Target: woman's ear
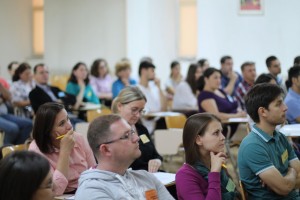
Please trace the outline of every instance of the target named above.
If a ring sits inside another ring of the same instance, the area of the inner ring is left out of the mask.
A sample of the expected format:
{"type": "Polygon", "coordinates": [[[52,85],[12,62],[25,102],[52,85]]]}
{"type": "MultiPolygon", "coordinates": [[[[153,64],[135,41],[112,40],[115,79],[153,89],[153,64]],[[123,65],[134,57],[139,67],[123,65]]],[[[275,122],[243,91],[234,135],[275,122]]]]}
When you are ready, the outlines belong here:
{"type": "Polygon", "coordinates": [[[203,145],[203,141],[201,136],[199,135],[197,135],[196,140],[197,141],[195,141],[197,145],[202,146],[203,145]]]}
{"type": "Polygon", "coordinates": [[[123,103],[122,105],[119,101],[117,104],[117,108],[118,112],[120,112],[123,106],[123,103]]]}

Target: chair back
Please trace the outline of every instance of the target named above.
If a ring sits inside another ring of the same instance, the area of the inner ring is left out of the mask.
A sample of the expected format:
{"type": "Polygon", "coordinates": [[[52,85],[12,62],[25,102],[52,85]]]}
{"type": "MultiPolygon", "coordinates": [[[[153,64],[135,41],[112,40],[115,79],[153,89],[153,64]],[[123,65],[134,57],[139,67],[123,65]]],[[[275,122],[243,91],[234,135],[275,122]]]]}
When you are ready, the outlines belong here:
{"type": "Polygon", "coordinates": [[[4,147],[2,150],[2,156],[4,157],[11,153],[15,151],[19,151],[26,150],[28,149],[28,145],[26,144],[19,144],[21,145],[16,145],[4,147]]]}
{"type": "Polygon", "coordinates": [[[242,200],[246,200],[247,199],[246,196],[247,196],[245,190],[244,189],[243,182],[242,184],[241,180],[239,180],[240,189],[242,200]]]}
{"type": "Polygon", "coordinates": [[[51,75],[50,81],[51,85],[57,87],[63,91],[67,90],[66,89],[67,84],[69,77],[69,75],[53,75],[52,77],[51,75]]]}
{"type": "Polygon", "coordinates": [[[107,115],[112,113],[112,111],[108,108],[104,107],[106,108],[104,108],[93,110],[88,110],[87,113],[87,121],[90,122],[91,122],[96,118],[103,115],[107,115]]]}
{"type": "Polygon", "coordinates": [[[159,129],[154,131],[154,140],[155,146],[159,154],[164,155],[176,155],[178,152],[179,148],[182,143],[182,138],[183,130],[181,129],[159,129]]]}
{"type": "Polygon", "coordinates": [[[185,115],[181,114],[177,116],[167,116],[165,117],[166,127],[169,129],[174,128],[183,129],[186,121],[187,119],[185,115]]]}

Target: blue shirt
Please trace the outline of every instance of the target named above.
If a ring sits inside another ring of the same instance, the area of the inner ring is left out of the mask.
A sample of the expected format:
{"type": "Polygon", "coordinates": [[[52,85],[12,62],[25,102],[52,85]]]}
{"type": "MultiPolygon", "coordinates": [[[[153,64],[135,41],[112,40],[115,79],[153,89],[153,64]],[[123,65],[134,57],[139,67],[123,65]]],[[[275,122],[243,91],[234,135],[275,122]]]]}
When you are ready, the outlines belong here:
{"type": "MultiPolygon", "coordinates": [[[[90,84],[86,85],[84,93],[84,102],[88,102],[98,104],[100,104],[99,98],[96,96],[90,84]]],[[[68,82],[67,86],[66,87],[66,92],[75,96],[77,96],[79,94],[80,90],[80,86],[77,84],[72,82],[68,82]]]]}
{"type": "Polygon", "coordinates": [[[293,124],[298,123],[296,120],[296,118],[300,117],[300,103],[299,98],[300,100],[300,95],[290,88],[291,89],[289,89],[284,101],[288,108],[287,113],[287,119],[289,123],[293,124]]]}
{"type": "MultiPolygon", "coordinates": [[[[116,80],[113,84],[112,87],[113,98],[117,97],[119,93],[123,88],[124,90],[125,86],[123,82],[122,83],[121,79],[116,80]]],[[[136,81],[132,79],[129,79],[129,84],[132,85],[136,85],[136,81]]]]}
{"type": "MultiPolygon", "coordinates": [[[[238,78],[237,78],[235,83],[234,88],[231,94],[228,95],[235,96],[235,91],[236,91],[238,86],[241,81],[242,83],[243,78],[242,77],[239,73],[235,72],[238,76],[238,78]]],[[[223,90],[224,90],[224,89],[228,84],[230,80],[228,77],[222,74],[221,75],[221,86],[223,90]]]]}
{"type": "Polygon", "coordinates": [[[250,199],[300,199],[299,195],[294,189],[286,196],[282,196],[277,194],[266,187],[262,187],[261,178],[260,180],[259,174],[274,167],[284,176],[287,174],[290,161],[298,159],[294,151],[285,136],[281,133],[275,130],[272,137],[268,134],[254,125],[251,132],[244,138],[240,146],[238,154],[238,163],[240,178],[244,185],[250,199]]]}

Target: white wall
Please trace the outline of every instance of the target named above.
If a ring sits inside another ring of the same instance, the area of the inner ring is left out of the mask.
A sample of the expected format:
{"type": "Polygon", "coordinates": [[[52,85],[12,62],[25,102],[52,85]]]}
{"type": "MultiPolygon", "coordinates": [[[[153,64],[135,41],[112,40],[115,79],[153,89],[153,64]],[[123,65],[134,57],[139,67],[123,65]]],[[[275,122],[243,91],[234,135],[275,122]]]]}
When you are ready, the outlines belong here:
{"type": "Polygon", "coordinates": [[[248,60],[256,62],[256,65],[258,73],[267,72],[265,61],[267,57],[273,54],[278,57],[282,65],[282,74],[285,75],[289,67],[293,64],[293,60],[295,56],[300,54],[300,40],[298,39],[300,34],[300,27],[298,21],[300,18],[300,12],[297,11],[300,6],[300,1],[296,0],[285,1],[283,0],[265,0],[265,10],[263,15],[239,15],[237,11],[238,5],[238,1],[234,0],[229,1],[219,0],[198,0],[199,19],[198,23],[199,33],[198,49],[199,47],[198,57],[204,57],[208,58],[213,66],[220,67],[219,61],[221,56],[228,54],[232,56],[234,60],[234,66],[237,71],[240,71],[240,67],[243,62],[248,60]]]}

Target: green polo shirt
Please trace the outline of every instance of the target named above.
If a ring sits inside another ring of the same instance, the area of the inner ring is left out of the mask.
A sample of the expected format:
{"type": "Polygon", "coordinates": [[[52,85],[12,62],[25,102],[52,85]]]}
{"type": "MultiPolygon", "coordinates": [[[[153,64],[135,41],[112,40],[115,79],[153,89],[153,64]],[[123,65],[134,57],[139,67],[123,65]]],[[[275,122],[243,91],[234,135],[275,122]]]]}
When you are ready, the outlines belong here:
{"type": "Polygon", "coordinates": [[[277,194],[266,187],[262,187],[261,179],[258,175],[263,172],[269,169],[274,167],[284,176],[286,175],[289,167],[289,162],[293,160],[298,159],[294,151],[286,138],[282,133],[275,130],[272,137],[254,125],[252,130],[243,140],[240,146],[238,154],[238,163],[240,178],[244,185],[250,199],[300,199],[299,194],[294,190],[290,192],[288,196],[282,196],[277,194]]]}

